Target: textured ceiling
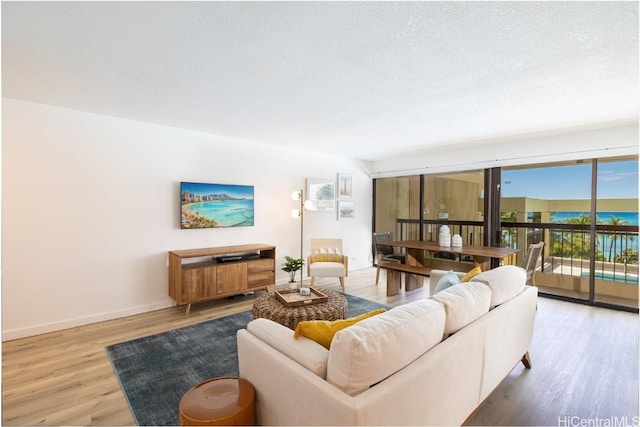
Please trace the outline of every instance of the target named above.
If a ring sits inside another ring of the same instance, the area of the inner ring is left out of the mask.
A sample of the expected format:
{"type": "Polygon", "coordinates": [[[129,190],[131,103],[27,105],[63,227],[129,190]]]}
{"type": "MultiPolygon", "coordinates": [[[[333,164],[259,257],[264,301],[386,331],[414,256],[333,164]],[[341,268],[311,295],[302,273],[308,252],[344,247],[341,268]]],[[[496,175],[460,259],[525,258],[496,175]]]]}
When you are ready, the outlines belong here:
{"type": "Polygon", "coordinates": [[[333,152],[360,159],[375,160],[400,153],[452,144],[468,144],[487,139],[638,117],[638,2],[16,2],[2,2],[2,96],[194,130],[240,139],[333,152]]]}

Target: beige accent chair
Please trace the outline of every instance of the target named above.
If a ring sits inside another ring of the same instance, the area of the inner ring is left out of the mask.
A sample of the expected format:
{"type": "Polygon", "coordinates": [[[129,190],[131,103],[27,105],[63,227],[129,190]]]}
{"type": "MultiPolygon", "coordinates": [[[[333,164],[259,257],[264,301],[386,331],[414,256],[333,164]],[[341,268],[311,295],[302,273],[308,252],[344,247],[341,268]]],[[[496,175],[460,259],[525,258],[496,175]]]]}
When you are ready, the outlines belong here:
{"type": "Polygon", "coordinates": [[[311,280],[310,285],[313,286],[316,277],[338,277],[343,293],[345,290],[344,278],[348,276],[348,257],[342,253],[342,239],[311,239],[311,253],[307,259],[307,273],[311,280]]]}
{"type": "Polygon", "coordinates": [[[544,246],[544,240],[536,244],[530,244],[526,256],[524,265],[527,275],[527,279],[526,284],[535,286],[535,273],[538,268],[542,265],[542,254],[544,246]]]}

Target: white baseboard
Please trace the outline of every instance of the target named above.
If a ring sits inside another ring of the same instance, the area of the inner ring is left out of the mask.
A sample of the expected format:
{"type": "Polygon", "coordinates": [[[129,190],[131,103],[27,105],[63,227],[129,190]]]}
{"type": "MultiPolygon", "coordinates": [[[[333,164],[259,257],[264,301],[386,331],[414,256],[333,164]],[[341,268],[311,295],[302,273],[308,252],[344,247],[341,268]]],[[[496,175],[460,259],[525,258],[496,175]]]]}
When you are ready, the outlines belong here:
{"type": "MultiPolygon", "coordinates": [[[[138,314],[165,308],[172,307],[175,303],[172,301],[164,301],[158,303],[130,308],[122,310],[66,320],[6,331],[2,330],[2,340],[3,342],[37,335],[76,327],[138,314]]],[[[281,279],[276,282],[279,285],[290,283],[285,279],[281,279]]],[[[310,279],[305,275],[304,280],[310,279]]],[[[299,281],[299,275],[297,275],[297,281],[299,281]]]]}
{"type": "Polygon", "coordinates": [[[2,340],[3,342],[37,335],[76,327],[138,314],[174,306],[176,304],[172,301],[165,301],[148,305],[134,307],[126,309],[94,315],[66,320],[6,331],[2,331],[2,340]]]}

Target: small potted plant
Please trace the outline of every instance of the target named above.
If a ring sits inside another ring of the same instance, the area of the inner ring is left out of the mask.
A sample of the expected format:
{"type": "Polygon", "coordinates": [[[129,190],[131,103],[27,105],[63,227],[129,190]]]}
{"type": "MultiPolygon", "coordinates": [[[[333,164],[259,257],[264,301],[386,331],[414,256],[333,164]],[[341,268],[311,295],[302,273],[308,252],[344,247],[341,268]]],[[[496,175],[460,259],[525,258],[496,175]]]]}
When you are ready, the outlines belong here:
{"type": "Polygon", "coordinates": [[[304,264],[304,260],[301,258],[293,258],[289,256],[284,256],[285,262],[282,266],[282,270],[289,273],[290,279],[290,283],[295,283],[295,278],[297,270],[301,270],[304,264]]]}

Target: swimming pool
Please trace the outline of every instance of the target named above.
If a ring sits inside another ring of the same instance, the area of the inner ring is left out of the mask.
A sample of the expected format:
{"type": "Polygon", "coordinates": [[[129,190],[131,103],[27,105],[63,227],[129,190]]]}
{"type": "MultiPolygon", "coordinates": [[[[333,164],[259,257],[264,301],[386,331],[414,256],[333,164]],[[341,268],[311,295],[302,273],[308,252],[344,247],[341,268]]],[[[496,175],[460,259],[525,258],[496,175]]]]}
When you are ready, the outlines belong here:
{"type": "MultiPolygon", "coordinates": [[[[625,277],[624,273],[619,273],[615,274],[608,272],[595,272],[595,278],[598,279],[623,283],[638,284],[638,276],[626,275],[625,277]]],[[[587,272],[582,273],[582,277],[589,277],[589,273],[587,272]]]]}

